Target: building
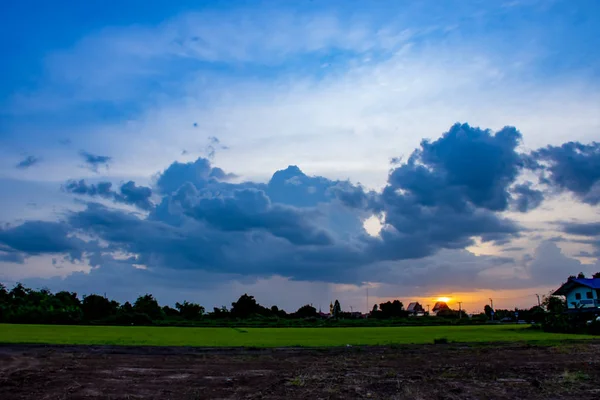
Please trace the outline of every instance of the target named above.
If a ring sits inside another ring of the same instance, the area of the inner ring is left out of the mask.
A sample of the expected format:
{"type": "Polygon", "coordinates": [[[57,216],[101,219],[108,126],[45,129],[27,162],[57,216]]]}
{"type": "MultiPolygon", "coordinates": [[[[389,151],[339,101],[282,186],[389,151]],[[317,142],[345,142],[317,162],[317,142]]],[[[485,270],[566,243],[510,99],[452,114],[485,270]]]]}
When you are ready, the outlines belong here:
{"type": "Polygon", "coordinates": [[[582,309],[591,311],[600,308],[600,278],[597,274],[592,278],[586,278],[582,277],[578,278],[574,277],[570,277],[564,284],[552,294],[556,296],[565,296],[568,310],[573,310],[582,309]]]}
{"type": "Polygon", "coordinates": [[[409,313],[409,315],[420,316],[424,315],[425,311],[421,304],[417,302],[412,302],[408,305],[407,310],[409,313]]]}
{"type": "Polygon", "coordinates": [[[431,312],[432,315],[437,315],[438,312],[444,310],[450,310],[449,306],[444,302],[440,301],[439,301],[437,302],[436,302],[431,312]]]}

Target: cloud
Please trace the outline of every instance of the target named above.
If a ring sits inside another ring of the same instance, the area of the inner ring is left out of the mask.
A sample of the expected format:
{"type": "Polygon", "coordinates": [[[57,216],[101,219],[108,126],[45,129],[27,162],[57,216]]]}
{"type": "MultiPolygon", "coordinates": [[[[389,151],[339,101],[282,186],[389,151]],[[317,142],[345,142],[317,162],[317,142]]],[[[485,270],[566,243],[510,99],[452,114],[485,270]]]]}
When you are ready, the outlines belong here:
{"type": "Polygon", "coordinates": [[[595,249],[594,255],[600,259],[600,222],[583,223],[575,222],[563,222],[559,224],[564,232],[572,235],[583,236],[587,239],[572,240],[572,241],[593,246],[595,249]]]}
{"type": "Polygon", "coordinates": [[[129,181],[121,185],[118,193],[112,190],[112,182],[100,182],[97,184],[88,184],[83,180],[76,181],[72,180],[66,183],[63,187],[65,191],[75,194],[81,195],[96,196],[112,200],[116,202],[133,205],[141,209],[146,210],[152,209],[154,205],[151,201],[152,191],[149,187],[137,186],[133,181],[129,181]]]}
{"type": "Polygon", "coordinates": [[[210,183],[214,184],[218,181],[226,181],[235,177],[235,174],[227,174],[221,169],[212,167],[209,160],[205,158],[199,158],[195,161],[186,163],[174,162],[158,176],[156,185],[160,192],[165,193],[171,193],[177,191],[180,187],[186,183],[190,183],[199,189],[207,187],[210,183]]]}
{"type": "Polygon", "coordinates": [[[590,236],[600,236],[600,222],[586,223],[566,222],[561,223],[563,231],[567,233],[575,235],[590,236]]]}
{"type": "MultiPolygon", "coordinates": [[[[120,265],[143,265],[151,270],[194,271],[246,279],[268,279],[276,275],[291,280],[357,284],[370,280],[386,281],[392,267],[414,278],[422,276],[423,271],[411,271],[411,263],[449,252],[462,251],[479,241],[499,246],[519,237],[525,228],[502,214],[525,195],[528,202],[523,212],[533,208],[537,199],[529,183],[516,184],[522,173],[531,171],[529,153],[517,152],[522,136],[515,128],[507,127],[495,132],[457,123],[436,140],[424,140],[405,162],[394,165],[388,176],[388,182],[381,192],[369,191],[359,184],[307,174],[295,165],[276,171],[266,183],[247,181],[236,182],[233,174],[212,165],[208,159],[200,158],[192,162],[174,162],[155,177],[153,189],[128,180],[115,190],[110,182],[88,183],[83,180],[67,182],[64,187],[67,192],[107,199],[115,202],[134,205],[149,212],[144,214],[90,202],[84,210],[68,212],[59,223],[30,222],[1,232],[0,241],[11,251],[18,251],[25,256],[76,251],[94,267],[116,262],[120,265]],[[364,220],[375,215],[383,226],[377,238],[368,234],[363,225],[364,220]],[[52,237],[56,245],[47,249],[26,246],[28,234],[33,236],[31,243],[45,242],[40,237],[52,237]],[[82,242],[75,237],[89,237],[92,241],[82,242]],[[160,200],[155,207],[152,201],[153,196],[160,200]]],[[[486,260],[486,266],[469,270],[475,273],[516,264],[512,258],[494,256],[475,260],[486,260]]],[[[530,276],[535,275],[541,266],[533,265],[530,276]]],[[[444,276],[441,265],[436,268],[436,276],[444,276]]]]}
{"type": "Polygon", "coordinates": [[[549,174],[547,177],[543,176],[542,182],[550,185],[559,190],[566,190],[572,192],[580,201],[593,205],[597,205],[600,201],[600,143],[583,144],[578,142],[570,142],[557,146],[548,146],[535,151],[533,154],[539,161],[545,163],[545,169],[549,174]]]}
{"type": "Polygon", "coordinates": [[[16,251],[6,251],[10,249],[4,248],[5,249],[0,248],[0,262],[6,262],[13,263],[22,264],[25,262],[25,258],[22,253],[20,253],[16,251]]]}
{"type": "Polygon", "coordinates": [[[214,158],[217,151],[218,150],[227,150],[229,147],[222,144],[218,138],[214,136],[211,136],[207,139],[209,139],[209,144],[206,149],[207,153],[207,157],[210,159],[214,158]]]}
{"type": "MultiPolygon", "coordinates": [[[[448,190],[462,197],[461,201],[467,201],[475,206],[495,211],[502,211],[507,209],[509,198],[508,187],[516,178],[523,163],[521,155],[515,151],[522,138],[520,133],[514,127],[506,127],[494,134],[490,131],[471,127],[467,124],[456,124],[439,139],[433,142],[423,140],[420,150],[412,155],[408,164],[413,167],[418,161],[438,174],[430,174],[430,179],[440,180],[443,186],[437,189],[448,190]]],[[[418,186],[418,182],[402,182],[402,174],[392,175],[393,181],[401,187],[405,186],[427,203],[441,201],[439,196],[428,197],[432,194],[418,186]]],[[[401,172],[402,168],[395,170],[401,172]]],[[[423,170],[418,174],[423,175],[423,170]]]]}
{"type": "Polygon", "coordinates": [[[435,142],[423,141],[420,148],[414,151],[407,161],[390,172],[388,182],[381,196],[381,211],[384,216],[384,228],[381,233],[383,241],[377,248],[377,252],[388,259],[425,257],[443,248],[464,248],[474,243],[474,237],[479,237],[484,241],[502,242],[512,237],[517,237],[521,229],[518,224],[495,213],[507,209],[510,197],[509,188],[518,176],[523,161],[516,149],[521,136],[515,128],[505,128],[494,134],[490,131],[473,128],[466,124],[456,124],[435,142]]]}
{"type": "Polygon", "coordinates": [[[154,206],[150,199],[152,195],[152,191],[149,187],[137,186],[133,181],[129,181],[120,186],[120,194],[115,196],[116,200],[127,204],[131,204],[145,210],[150,210],[154,206]]]}
{"type": "Polygon", "coordinates": [[[40,160],[38,157],[32,156],[28,156],[23,160],[19,162],[16,166],[16,168],[21,169],[26,169],[33,166],[33,165],[38,164],[40,160]]]}
{"type": "Polygon", "coordinates": [[[105,166],[107,169],[109,164],[112,160],[112,157],[99,155],[95,155],[84,151],[80,151],[80,155],[83,159],[89,169],[97,173],[99,166],[105,166]]]}
{"type": "Polygon", "coordinates": [[[106,198],[110,198],[114,196],[114,192],[112,190],[112,182],[101,182],[96,185],[92,184],[88,185],[85,180],[81,180],[77,181],[72,180],[67,182],[64,186],[64,190],[74,194],[94,196],[98,196],[106,198]]]}
{"type": "Polygon", "coordinates": [[[571,258],[562,253],[560,248],[554,242],[546,241],[541,243],[535,251],[533,260],[529,263],[527,270],[530,275],[541,284],[556,284],[565,281],[568,276],[581,272],[587,275],[597,272],[600,267],[600,261],[593,264],[584,264],[575,258],[571,258]]]}
{"type": "Polygon", "coordinates": [[[68,253],[74,258],[80,258],[84,244],[80,239],[70,236],[72,227],[62,222],[28,221],[18,226],[5,228],[0,230],[0,244],[7,247],[4,249],[0,249],[8,253],[15,252],[22,254],[30,255],[68,253]]]}
{"type": "Polygon", "coordinates": [[[520,212],[524,213],[534,209],[540,206],[544,199],[544,195],[541,191],[536,189],[532,189],[532,182],[528,182],[521,184],[516,184],[512,191],[517,196],[514,202],[515,208],[520,212]]]}
{"type": "Polygon", "coordinates": [[[287,239],[290,243],[298,245],[332,245],[332,240],[326,232],[313,226],[308,222],[311,218],[310,212],[306,212],[292,207],[273,204],[264,192],[256,189],[235,190],[231,197],[223,197],[201,198],[198,202],[187,214],[198,220],[206,221],[214,227],[224,231],[239,231],[266,230],[275,236],[287,239]]]}

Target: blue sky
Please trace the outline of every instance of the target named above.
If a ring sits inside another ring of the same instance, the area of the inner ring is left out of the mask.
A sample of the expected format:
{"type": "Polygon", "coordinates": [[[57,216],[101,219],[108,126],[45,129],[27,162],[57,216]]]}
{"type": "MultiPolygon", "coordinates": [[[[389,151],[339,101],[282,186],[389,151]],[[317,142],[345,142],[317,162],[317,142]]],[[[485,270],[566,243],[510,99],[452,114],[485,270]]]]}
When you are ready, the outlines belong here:
{"type": "Polygon", "coordinates": [[[532,303],[535,294],[559,285],[569,274],[599,270],[598,204],[600,200],[598,132],[600,128],[599,4],[595,1],[421,1],[191,2],[54,2],[26,1],[1,6],[0,123],[0,280],[81,292],[108,292],[125,301],[151,290],[164,302],[175,302],[181,294],[210,306],[230,303],[242,291],[254,292],[260,301],[292,308],[310,302],[327,304],[335,296],[357,309],[364,306],[363,293],[368,286],[373,296],[428,299],[444,294],[460,298],[475,310],[492,294],[507,307],[532,303]]]}

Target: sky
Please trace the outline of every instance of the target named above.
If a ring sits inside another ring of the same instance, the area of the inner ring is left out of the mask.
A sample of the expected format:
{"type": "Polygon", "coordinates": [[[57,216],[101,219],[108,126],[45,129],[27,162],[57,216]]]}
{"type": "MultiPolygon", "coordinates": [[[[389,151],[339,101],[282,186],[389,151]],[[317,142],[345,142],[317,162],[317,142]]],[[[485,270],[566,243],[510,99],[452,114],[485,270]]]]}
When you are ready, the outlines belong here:
{"type": "Polygon", "coordinates": [[[493,298],[495,308],[530,307],[573,274],[600,272],[600,143],[600,25],[600,3],[594,0],[436,1],[126,1],[53,2],[25,0],[0,5],[0,230],[0,282],[88,294],[97,292],[125,302],[150,292],[164,305],[188,299],[210,308],[229,304],[244,293],[254,295],[261,304],[293,311],[306,303],[325,310],[337,298],[345,310],[364,311],[389,298],[432,304],[439,297],[450,297],[449,306],[477,313],[493,298]]]}

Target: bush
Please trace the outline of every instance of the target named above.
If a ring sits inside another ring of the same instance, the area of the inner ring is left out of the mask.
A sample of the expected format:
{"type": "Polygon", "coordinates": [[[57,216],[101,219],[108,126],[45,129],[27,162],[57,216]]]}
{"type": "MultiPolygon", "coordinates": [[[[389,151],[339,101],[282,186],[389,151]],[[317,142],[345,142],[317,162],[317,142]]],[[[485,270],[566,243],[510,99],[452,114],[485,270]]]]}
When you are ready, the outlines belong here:
{"type": "Polygon", "coordinates": [[[597,321],[595,316],[589,313],[574,313],[572,314],[548,314],[545,319],[542,325],[543,330],[547,332],[562,333],[587,333],[595,335],[600,335],[600,321],[597,321]],[[590,324],[586,323],[590,320],[594,321],[590,324]]]}
{"type": "Polygon", "coordinates": [[[111,316],[107,318],[95,321],[100,324],[113,325],[153,325],[153,321],[147,314],[135,312],[120,312],[115,315],[111,316]]]}
{"type": "Polygon", "coordinates": [[[600,321],[596,320],[594,320],[588,327],[588,333],[592,335],[600,335],[600,321]]]}

